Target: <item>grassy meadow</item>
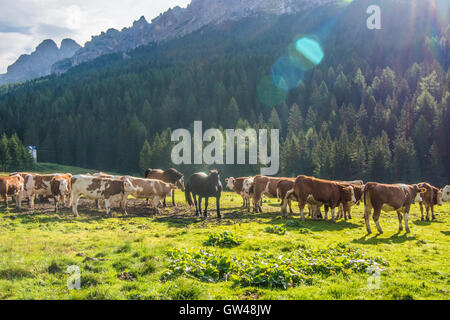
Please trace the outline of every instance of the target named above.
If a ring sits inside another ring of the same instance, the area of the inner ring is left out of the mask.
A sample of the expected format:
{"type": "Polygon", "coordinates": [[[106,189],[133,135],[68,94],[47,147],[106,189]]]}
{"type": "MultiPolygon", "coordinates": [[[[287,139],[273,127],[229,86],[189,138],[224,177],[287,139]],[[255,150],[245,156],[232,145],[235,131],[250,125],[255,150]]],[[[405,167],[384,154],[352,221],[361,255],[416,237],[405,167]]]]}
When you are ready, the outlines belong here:
{"type": "MultiPolygon", "coordinates": [[[[314,299],[450,299],[449,277],[450,265],[450,204],[436,206],[437,222],[420,222],[418,204],[413,207],[410,222],[411,233],[399,232],[396,213],[382,213],[381,220],[384,234],[378,235],[372,220],[373,235],[366,236],[363,215],[363,204],[355,208],[350,221],[300,221],[298,213],[288,219],[282,218],[277,200],[265,200],[262,214],[248,213],[242,209],[240,196],[227,192],[222,195],[223,219],[218,221],[214,210],[206,220],[193,217],[193,210],[186,206],[183,193],[176,191],[177,208],[162,209],[160,215],[151,215],[145,208],[145,201],[130,201],[129,216],[124,216],[118,208],[114,210],[114,217],[106,217],[104,210],[96,210],[86,201],[79,207],[80,217],[76,220],[67,208],[58,214],[53,213],[51,204],[41,204],[35,212],[17,211],[12,204],[6,213],[4,203],[0,204],[0,299],[314,299]],[[322,264],[309,273],[306,281],[295,282],[285,287],[267,285],[263,275],[278,275],[277,271],[290,272],[293,264],[282,265],[284,256],[304,250],[335,248],[344,243],[368,259],[378,257],[387,262],[380,274],[377,288],[368,285],[369,274],[363,269],[359,272],[347,269],[341,272],[336,272],[344,263],[334,249],[323,251],[329,253],[334,265],[322,264]],[[192,265],[204,263],[203,249],[209,258],[222,257],[217,270],[231,270],[230,263],[241,263],[242,267],[232,276],[216,277],[218,271],[205,266],[202,277],[189,271],[192,265]],[[67,283],[72,274],[66,273],[68,266],[78,266],[80,273],[80,290],[68,289],[67,283]],[[230,237],[224,241],[225,246],[214,246],[215,236],[226,233],[230,237]],[[266,255],[272,256],[270,264],[263,261],[266,255]],[[169,255],[175,251],[181,254],[177,257],[169,255]],[[258,266],[250,269],[252,263],[258,266]]],[[[210,208],[215,209],[215,201],[211,199],[210,208]]]]}

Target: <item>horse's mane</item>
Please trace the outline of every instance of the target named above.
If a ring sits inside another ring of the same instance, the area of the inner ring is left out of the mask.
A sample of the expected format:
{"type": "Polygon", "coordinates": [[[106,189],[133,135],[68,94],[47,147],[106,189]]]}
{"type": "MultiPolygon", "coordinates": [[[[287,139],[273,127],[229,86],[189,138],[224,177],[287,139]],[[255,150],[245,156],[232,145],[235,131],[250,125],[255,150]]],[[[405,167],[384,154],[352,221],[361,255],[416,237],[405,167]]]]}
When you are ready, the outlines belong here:
{"type": "Polygon", "coordinates": [[[175,181],[176,181],[182,178],[184,175],[180,172],[173,168],[171,168],[167,170],[163,173],[169,176],[175,181]]]}

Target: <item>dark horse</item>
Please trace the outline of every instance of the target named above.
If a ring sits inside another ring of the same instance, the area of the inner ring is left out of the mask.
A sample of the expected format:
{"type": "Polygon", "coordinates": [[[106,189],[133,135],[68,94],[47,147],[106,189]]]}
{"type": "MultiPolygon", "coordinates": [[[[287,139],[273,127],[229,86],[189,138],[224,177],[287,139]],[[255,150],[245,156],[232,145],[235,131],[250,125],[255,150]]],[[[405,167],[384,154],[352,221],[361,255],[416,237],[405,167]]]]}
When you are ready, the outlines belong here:
{"type": "Polygon", "coordinates": [[[220,172],[216,170],[211,170],[208,176],[203,172],[193,174],[189,179],[186,185],[185,192],[185,196],[187,203],[191,206],[195,204],[197,216],[201,215],[201,206],[202,198],[205,198],[205,204],[204,217],[208,216],[207,210],[208,208],[208,201],[209,197],[215,197],[217,205],[217,214],[219,219],[221,219],[220,208],[220,198],[222,190],[222,185],[220,181],[220,172]],[[194,197],[194,202],[192,199],[191,192],[194,197]],[[199,196],[198,205],[196,197],[199,196]]]}
{"type": "MultiPolygon", "coordinates": [[[[185,190],[184,183],[184,175],[175,169],[171,168],[165,171],[158,169],[147,169],[144,176],[148,179],[155,179],[174,184],[175,186],[183,191],[185,190]]],[[[176,193],[172,192],[172,201],[174,207],[175,205],[175,194],[176,193]]],[[[164,199],[164,207],[167,206],[165,197],[164,199]]]]}

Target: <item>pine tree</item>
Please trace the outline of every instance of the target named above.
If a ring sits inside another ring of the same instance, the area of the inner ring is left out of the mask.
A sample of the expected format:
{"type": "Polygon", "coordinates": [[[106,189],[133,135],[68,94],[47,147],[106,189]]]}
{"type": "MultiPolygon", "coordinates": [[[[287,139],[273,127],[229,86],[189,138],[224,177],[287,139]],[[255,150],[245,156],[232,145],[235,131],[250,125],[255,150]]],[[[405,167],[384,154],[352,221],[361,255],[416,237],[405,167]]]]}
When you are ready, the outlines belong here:
{"type": "Polygon", "coordinates": [[[1,136],[0,143],[0,165],[1,171],[6,172],[11,163],[12,158],[11,157],[8,146],[9,142],[7,137],[5,133],[1,136]]]}
{"type": "Polygon", "coordinates": [[[141,171],[142,172],[143,172],[148,168],[152,167],[152,154],[150,144],[147,139],[145,141],[142,148],[140,152],[139,160],[139,164],[138,164],[141,171]]]}

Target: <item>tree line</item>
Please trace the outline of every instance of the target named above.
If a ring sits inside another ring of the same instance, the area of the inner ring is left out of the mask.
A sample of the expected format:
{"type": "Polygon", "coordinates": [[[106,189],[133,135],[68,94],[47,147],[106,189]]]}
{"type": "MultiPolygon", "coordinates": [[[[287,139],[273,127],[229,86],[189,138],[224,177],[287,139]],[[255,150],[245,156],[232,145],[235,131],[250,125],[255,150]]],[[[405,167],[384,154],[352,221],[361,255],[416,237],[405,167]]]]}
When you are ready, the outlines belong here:
{"type": "Polygon", "coordinates": [[[5,133],[3,133],[0,138],[0,171],[5,172],[18,171],[25,170],[29,170],[33,168],[33,159],[27,148],[23,145],[17,134],[13,134],[9,139],[5,133]]]}

